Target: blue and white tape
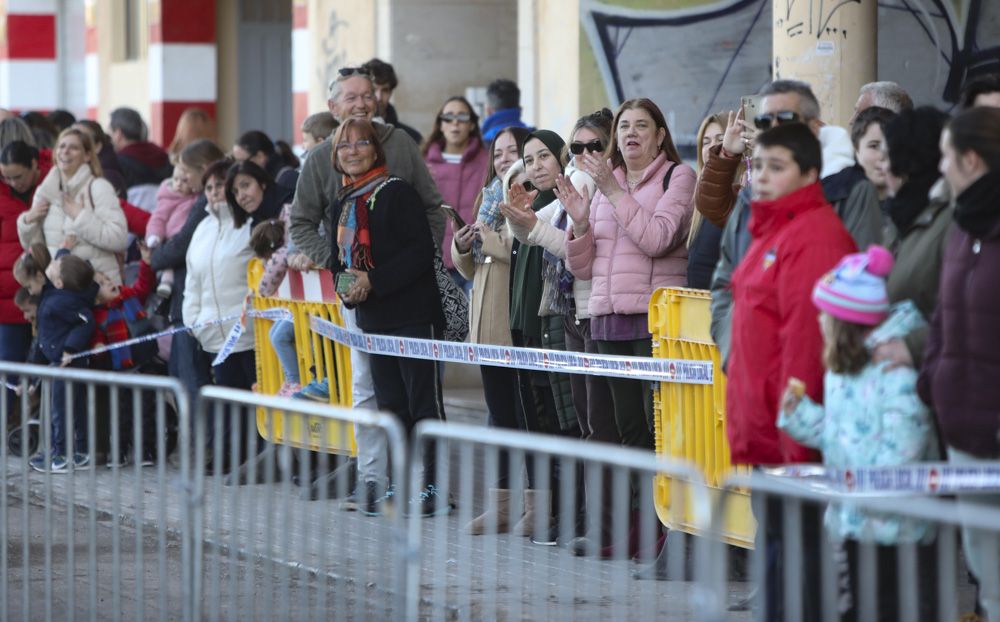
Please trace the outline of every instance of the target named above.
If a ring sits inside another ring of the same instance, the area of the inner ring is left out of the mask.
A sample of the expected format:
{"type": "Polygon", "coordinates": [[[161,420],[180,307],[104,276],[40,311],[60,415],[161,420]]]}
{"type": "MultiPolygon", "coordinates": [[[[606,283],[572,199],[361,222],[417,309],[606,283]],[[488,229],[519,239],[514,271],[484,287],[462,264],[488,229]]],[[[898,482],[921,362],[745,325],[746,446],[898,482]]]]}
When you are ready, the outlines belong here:
{"type": "MultiPolygon", "coordinates": [[[[221,364],[229,357],[245,330],[242,316],[239,321],[235,323],[223,344],[223,346],[218,353],[212,363],[213,367],[221,364]]],[[[245,317],[257,318],[275,321],[293,321],[293,314],[288,309],[280,308],[273,308],[262,310],[248,310],[245,317]]]]}
{"type": "MultiPolygon", "coordinates": [[[[102,345],[93,349],[76,353],[71,356],[70,360],[93,356],[124,347],[155,340],[161,337],[231,322],[236,322],[235,326],[242,326],[241,315],[232,315],[188,326],[176,326],[151,334],[122,341],[102,345]]],[[[272,321],[283,320],[292,320],[292,314],[288,309],[280,308],[261,310],[250,310],[246,313],[246,317],[267,319],[272,321]]],[[[229,348],[228,356],[231,352],[237,338],[229,348]]],[[[230,340],[228,336],[222,351],[230,340]]],[[[232,335],[233,329],[231,329],[230,336],[232,335]]],[[[213,362],[213,366],[219,363],[213,362]]]]}
{"type": "Polygon", "coordinates": [[[341,344],[370,353],[468,364],[485,365],[540,371],[595,375],[608,377],[705,385],[713,385],[714,373],[712,361],[700,361],[600,355],[562,351],[463,343],[426,339],[378,335],[349,330],[317,316],[310,316],[310,326],[314,332],[341,344]]]}
{"type": "Polygon", "coordinates": [[[965,465],[947,463],[919,463],[896,466],[841,469],[826,468],[821,465],[792,465],[763,469],[764,473],[774,476],[792,478],[807,482],[813,482],[840,492],[860,495],[913,494],[939,494],[1000,492],[1000,462],[965,465]]]}

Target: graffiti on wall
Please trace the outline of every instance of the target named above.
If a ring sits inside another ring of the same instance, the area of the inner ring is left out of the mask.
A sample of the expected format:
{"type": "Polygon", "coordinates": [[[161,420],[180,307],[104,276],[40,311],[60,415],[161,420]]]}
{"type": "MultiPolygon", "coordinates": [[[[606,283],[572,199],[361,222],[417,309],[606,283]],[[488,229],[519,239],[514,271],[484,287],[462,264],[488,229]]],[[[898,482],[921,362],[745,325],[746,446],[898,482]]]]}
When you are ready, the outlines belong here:
{"type": "Polygon", "coordinates": [[[322,57],[316,67],[316,78],[321,86],[322,92],[326,92],[328,86],[336,76],[338,69],[346,65],[347,55],[340,42],[341,35],[350,26],[346,20],[341,19],[336,10],[329,10],[326,31],[321,40],[322,57]]]}
{"type": "MultiPolygon", "coordinates": [[[[789,9],[794,2],[810,2],[810,20],[783,25],[792,35],[847,38],[847,32],[830,32],[830,19],[842,6],[862,0],[781,0],[776,6],[773,0],[582,0],[580,20],[597,63],[596,75],[581,78],[600,80],[612,105],[631,97],[648,96],[662,105],[679,146],[692,149],[698,124],[709,113],[737,106],[740,96],[756,92],[770,80],[772,22],[772,6],[789,9]]],[[[897,81],[909,91],[916,102],[951,109],[968,77],[1000,69],[1000,3],[995,0],[878,0],[879,78],[897,81]]]]}

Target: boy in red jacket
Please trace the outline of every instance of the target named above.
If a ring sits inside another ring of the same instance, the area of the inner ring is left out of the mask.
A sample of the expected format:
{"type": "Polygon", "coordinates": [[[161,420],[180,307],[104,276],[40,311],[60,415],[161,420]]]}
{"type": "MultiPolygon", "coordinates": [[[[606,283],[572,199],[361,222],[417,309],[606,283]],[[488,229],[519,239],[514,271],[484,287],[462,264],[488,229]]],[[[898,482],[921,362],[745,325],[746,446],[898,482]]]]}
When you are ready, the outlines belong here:
{"type": "MultiPolygon", "coordinates": [[[[91,347],[117,343],[139,335],[130,335],[128,322],[145,318],[144,306],[156,283],[155,274],[150,266],[150,251],[144,244],[140,244],[141,262],[137,279],[132,287],[113,284],[103,273],[97,272],[94,280],[99,286],[93,311],[96,327],[91,347]]],[[[119,402],[119,436],[118,451],[109,450],[108,467],[124,466],[135,451],[126,449],[133,441],[133,412],[134,399],[129,389],[120,391],[119,402]]],[[[95,365],[117,371],[139,368],[145,363],[149,352],[155,353],[156,340],[146,343],[114,349],[102,354],[95,365]]],[[[142,445],[138,459],[143,466],[152,465],[156,447],[155,414],[141,407],[142,445]]]]}
{"type": "MultiPolygon", "coordinates": [[[[807,395],[820,404],[823,394],[822,338],[811,295],[814,284],[846,255],[857,251],[854,241],[826,199],[818,179],[823,161],[819,141],[805,124],[789,123],[768,129],[757,138],[752,165],[751,244],[732,276],[733,310],[731,346],[727,388],[727,428],[733,464],[765,465],[818,460],[818,454],[800,445],[776,428],[780,399],[790,377],[803,381],[807,395]]],[[[763,619],[780,620],[796,614],[785,611],[781,564],[784,532],[780,499],[754,494],[754,514],[764,523],[758,528],[757,549],[767,556],[763,619]]],[[[803,563],[802,588],[804,619],[819,619],[820,508],[815,504],[802,504],[803,563]]]]}

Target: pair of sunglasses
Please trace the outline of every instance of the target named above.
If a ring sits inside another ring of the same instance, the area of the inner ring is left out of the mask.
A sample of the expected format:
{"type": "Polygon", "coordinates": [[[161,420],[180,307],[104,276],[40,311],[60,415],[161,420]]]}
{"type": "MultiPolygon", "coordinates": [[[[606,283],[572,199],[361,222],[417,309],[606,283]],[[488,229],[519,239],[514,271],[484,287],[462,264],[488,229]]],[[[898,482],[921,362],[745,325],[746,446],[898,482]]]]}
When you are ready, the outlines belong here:
{"type": "Polygon", "coordinates": [[[343,78],[345,78],[356,75],[361,75],[370,76],[370,71],[363,67],[343,67],[338,70],[339,75],[343,78]]]}
{"type": "Polygon", "coordinates": [[[471,115],[467,113],[445,113],[440,115],[439,116],[439,122],[446,123],[457,122],[466,123],[471,121],[471,115]]]}
{"type": "Polygon", "coordinates": [[[776,124],[780,125],[793,122],[800,122],[801,118],[798,113],[791,111],[781,111],[774,113],[767,113],[758,115],[754,119],[754,124],[757,129],[762,130],[768,130],[776,124]]]}
{"type": "Polygon", "coordinates": [[[604,151],[604,147],[600,140],[595,139],[586,143],[576,142],[569,143],[569,151],[574,155],[581,155],[585,150],[592,153],[604,151]]]}

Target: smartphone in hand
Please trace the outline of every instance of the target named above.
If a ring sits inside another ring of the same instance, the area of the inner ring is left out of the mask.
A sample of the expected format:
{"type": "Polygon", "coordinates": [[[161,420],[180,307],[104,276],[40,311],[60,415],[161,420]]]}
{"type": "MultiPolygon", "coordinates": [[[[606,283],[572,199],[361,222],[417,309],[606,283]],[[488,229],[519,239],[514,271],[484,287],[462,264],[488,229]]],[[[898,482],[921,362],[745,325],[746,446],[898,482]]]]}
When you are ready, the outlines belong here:
{"type": "Polygon", "coordinates": [[[356,281],[357,277],[356,275],[350,272],[338,272],[335,277],[335,288],[337,295],[346,296],[354,282],[356,281]]]}
{"type": "Polygon", "coordinates": [[[465,222],[462,218],[454,208],[448,205],[442,205],[442,208],[453,222],[455,232],[456,231],[468,225],[465,222]]]}

